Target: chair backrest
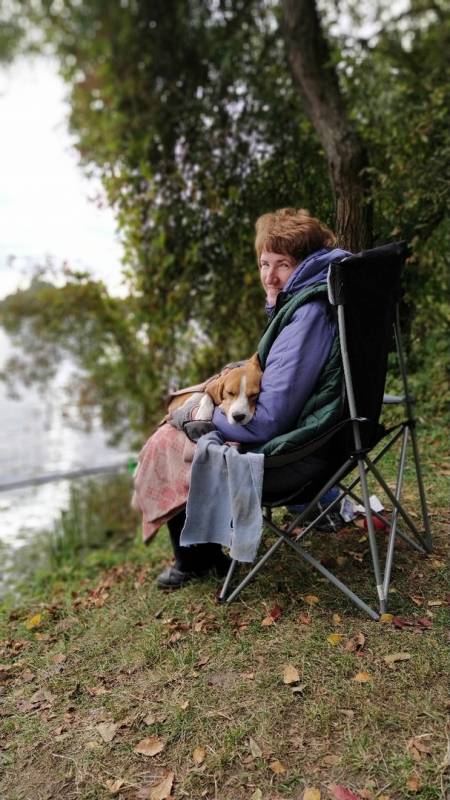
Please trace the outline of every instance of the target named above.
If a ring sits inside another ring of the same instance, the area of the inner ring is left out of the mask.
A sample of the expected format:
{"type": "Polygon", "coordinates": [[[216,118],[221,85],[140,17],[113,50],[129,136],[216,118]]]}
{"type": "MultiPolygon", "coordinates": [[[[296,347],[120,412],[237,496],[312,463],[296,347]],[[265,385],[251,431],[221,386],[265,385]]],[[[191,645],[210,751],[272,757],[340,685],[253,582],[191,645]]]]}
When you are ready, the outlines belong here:
{"type": "MultiPolygon", "coordinates": [[[[370,446],[376,441],[385,386],[388,356],[393,340],[393,326],[395,315],[395,308],[400,296],[401,288],[400,282],[402,269],[408,250],[405,241],[382,246],[343,258],[331,264],[328,277],[330,302],[338,308],[339,329],[342,349],[347,348],[348,362],[357,415],[369,419],[361,428],[362,446],[370,446]]],[[[347,384],[347,403],[350,388],[347,384]]]]}

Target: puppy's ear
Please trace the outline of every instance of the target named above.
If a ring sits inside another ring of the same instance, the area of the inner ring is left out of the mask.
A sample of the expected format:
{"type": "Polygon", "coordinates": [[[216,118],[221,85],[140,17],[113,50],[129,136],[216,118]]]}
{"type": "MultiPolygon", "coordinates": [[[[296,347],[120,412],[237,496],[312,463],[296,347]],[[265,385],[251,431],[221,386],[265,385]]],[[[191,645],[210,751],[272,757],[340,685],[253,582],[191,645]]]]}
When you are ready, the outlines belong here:
{"type": "Polygon", "coordinates": [[[211,397],[213,401],[215,406],[219,406],[223,399],[224,385],[224,381],[222,377],[218,377],[211,381],[205,388],[206,393],[211,397]]]}
{"type": "Polygon", "coordinates": [[[248,363],[255,367],[258,371],[262,372],[259,357],[257,351],[256,353],[252,355],[250,359],[248,359],[248,363]]]}

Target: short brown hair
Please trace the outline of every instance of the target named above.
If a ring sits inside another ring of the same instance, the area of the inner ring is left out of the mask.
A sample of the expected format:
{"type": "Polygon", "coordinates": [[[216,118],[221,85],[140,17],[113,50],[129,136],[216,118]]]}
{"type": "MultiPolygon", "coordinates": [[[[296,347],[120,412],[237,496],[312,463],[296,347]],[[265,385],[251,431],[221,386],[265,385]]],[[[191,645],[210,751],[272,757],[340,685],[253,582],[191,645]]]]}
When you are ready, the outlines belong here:
{"type": "Polygon", "coordinates": [[[335,246],[336,238],[333,232],[324,224],[314,217],[306,209],[284,208],[260,216],[256,222],[256,231],[255,246],[257,257],[259,263],[262,250],[293,256],[298,262],[304,259],[311,253],[322,248],[335,246]]]}

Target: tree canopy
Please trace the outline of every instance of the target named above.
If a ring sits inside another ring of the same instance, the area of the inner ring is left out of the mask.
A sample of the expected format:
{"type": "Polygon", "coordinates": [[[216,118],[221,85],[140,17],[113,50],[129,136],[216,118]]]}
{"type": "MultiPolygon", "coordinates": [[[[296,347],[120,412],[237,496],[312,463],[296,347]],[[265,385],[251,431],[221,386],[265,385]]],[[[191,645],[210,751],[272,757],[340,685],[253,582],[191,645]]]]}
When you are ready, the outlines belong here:
{"type": "MultiPolygon", "coordinates": [[[[116,0],[17,0],[17,5],[57,57],[70,95],[70,122],[84,170],[101,178],[107,202],[114,208],[125,243],[125,267],[129,293],[125,299],[110,298],[106,289],[83,275],[67,273],[65,286],[59,288],[42,279],[1,304],[2,324],[21,335],[36,336],[49,348],[66,347],[84,368],[91,395],[101,403],[107,424],[121,431],[129,424],[140,432],[158,418],[169,384],[202,378],[230,359],[250,355],[255,349],[263,320],[263,300],[252,246],[254,221],[263,212],[285,206],[306,207],[333,227],[335,223],[335,201],[323,138],[291,74],[282,3],[271,0],[116,0]]],[[[409,10],[395,20],[387,3],[378,1],[368,35],[359,16],[362,4],[347,2],[343,18],[342,4],[322,1],[317,17],[327,56],[326,70],[333,73],[348,125],[368,155],[364,165],[365,203],[373,205],[373,239],[408,238],[414,251],[407,270],[405,314],[410,330],[410,344],[428,342],[435,359],[445,318],[444,299],[450,230],[445,214],[449,199],[448,167],[450,146],[448,65],[449,22],[440,3],[412,0],[409,10]]],[[[419,348],[412,347],[419,367],[419,348]]]]}

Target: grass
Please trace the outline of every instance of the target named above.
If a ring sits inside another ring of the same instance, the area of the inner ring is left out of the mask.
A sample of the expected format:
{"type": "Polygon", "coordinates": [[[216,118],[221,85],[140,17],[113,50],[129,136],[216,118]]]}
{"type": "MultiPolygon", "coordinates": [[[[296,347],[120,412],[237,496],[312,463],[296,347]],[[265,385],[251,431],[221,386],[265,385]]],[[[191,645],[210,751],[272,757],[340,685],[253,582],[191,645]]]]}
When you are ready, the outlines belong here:
{"type": "MultiPolygon", "coordinates": [[[[179,592],[164,594],[154,588],[153,579],[170,557],[167,537],[162,533],[148,550],[125,534],[137,526],[128,512],[126,483],[112,490],[103,508],[104,487],[79,499],[66,518],[73,546],[60,542],[51,562],[52,576],[42,568],[16,603],[4,603],[0,647],[0,737],[3,743],[0,795],[4,800],[151,798],[151,788],[173,771],[172,797],[214,800],[302,800],[306,788],[316,788],[315,798],[338,797],[336,785],[346,788],[363,800],[414,798],[418,800],[444,800],[449,790],[448,771],[443,767],[448,745],[449,610],[447,493],[449,472],[443,430],[434,429],[421,438],[435,547],[432,557],[424,558],[401,545],[395,565],[390,611],[412,624],[400,629],[398,620],[375,623],[362,615],[339,593],[283,548],[235,604],[225,608],[215,603],[216,581],[192,583],[179,592]],[[152,757],[133,751],[141,740],[152,737],[162,741],[163,749],[152,757]],[[282,680],[287,665],[297,668],[299,681],[290,685],[282,680]],[[73,534],[74,515],[83,522],[84,548],[73,534]],[[276,605],[283,612],[271,626],[260,623],[276,605]],[[387,665],[385,655],[408,653],[410,658],[387,665]],[[112,740],[105,742],[100,725],[114,723],[112,740]],[[88,548],[90,518],[97,548],[88,548]],[[334,632],[342,635],[334,646],[327,638],[334,632]],[[367,673],[366,683],[353,680],[358,673],[367,673]]],[[[310,550],[334,561],[336,571],[364,596],[373,599],[368,580],[366,541],[357,528],[342,537],[317,533],[310,550]]],[[[405,497],[415,500],[410,472],[405,497]]]]}

